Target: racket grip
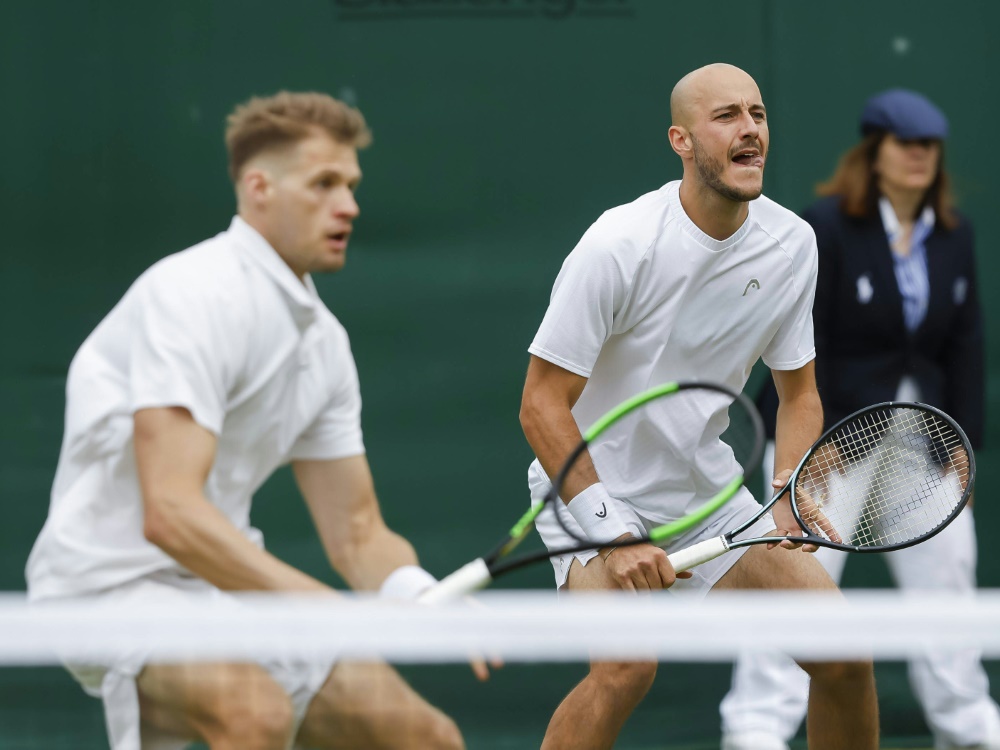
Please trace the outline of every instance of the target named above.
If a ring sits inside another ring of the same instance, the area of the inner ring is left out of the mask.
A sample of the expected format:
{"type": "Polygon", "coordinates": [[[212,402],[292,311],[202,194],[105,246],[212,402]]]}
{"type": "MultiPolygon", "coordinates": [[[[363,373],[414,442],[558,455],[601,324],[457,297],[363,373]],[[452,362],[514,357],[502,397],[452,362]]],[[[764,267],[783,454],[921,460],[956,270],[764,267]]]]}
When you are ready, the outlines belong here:
{"type": "Polygon", "coordinates": [[[723,535],[706,540],[668,555],[668,559],[676,572],[685,571],[716,558],[730,549],[723,535]]]}
{"type": "Polygon", "coordinates": [[[437,603],[455,600],[465,595],[482,588],[489,584],[493,578],[483,558],[478,558],[445,577],[441,581],[424,591],[416,600],[421,603],[437,603]]]}

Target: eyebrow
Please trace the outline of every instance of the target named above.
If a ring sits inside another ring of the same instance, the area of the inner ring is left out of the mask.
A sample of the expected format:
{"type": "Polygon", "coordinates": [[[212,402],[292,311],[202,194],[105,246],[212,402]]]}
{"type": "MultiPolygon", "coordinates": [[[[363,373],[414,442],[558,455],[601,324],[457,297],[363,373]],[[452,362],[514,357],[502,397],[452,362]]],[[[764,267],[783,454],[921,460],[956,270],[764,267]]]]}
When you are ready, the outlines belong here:
{"type": "MultiPolygon", "coordinates": [[[[712,115],[741,109],[741,105],[737,103],[731,103],[714,108],[710,113],[712,115]]],[[[760,103],[755,103],[748,106],[748,110],[753,111],[767,112],[764,105],[760,103]]]]}
{"type": "Polygon", "coordinates": [[[315,168],[312,174],[312,179],[317,179],[328,175],[332,175],[349,183],[354,182],[360,182],[363,175],[361,171],[353,172],[347,172],[338,168],[330,166],[320,166],[315,168]]]}

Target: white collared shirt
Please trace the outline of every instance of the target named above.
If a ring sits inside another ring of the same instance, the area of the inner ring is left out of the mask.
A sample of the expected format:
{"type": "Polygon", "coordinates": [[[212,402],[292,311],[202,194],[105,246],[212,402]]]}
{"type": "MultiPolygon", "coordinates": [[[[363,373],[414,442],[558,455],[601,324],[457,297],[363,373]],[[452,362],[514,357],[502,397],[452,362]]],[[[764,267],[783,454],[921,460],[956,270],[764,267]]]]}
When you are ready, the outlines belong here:
{"type": "Polygon", "coordinates": [[[181,406],[218,438],[216,457],[204,493],[246,537],[262,545],[262,536],[249,522],[252,495],[277,467],[294,459],[335,459],[364,453],[360,421],[361,400],[356,370],[346,331],[320,300],[309,276],[302,283],[258,232],[236,216],[227,232],[162,260],[146,271],[85,341],[74,358],[68,374],[65,431],[46,524],[34,546],[26,570],[32,599],[79,594],[113,586],[147,574],[181,567],[143,537],[143,511],[132,442],[134,412],[142,408],[181,406]]]}
{"type": "Polygon", "coordinates": [[[879,208],[882,221],[892,253],[894,272],[903,303],[904,322],[908,331],[913,332],[918,328],[925,318],[929,301],[930,291],[925,242],[933,230],[936,217],[932,206],[925,206],[914,224],[910,238],[910,247],[904,252],[897,252],[896,245],[901,240],[902,228],[891,203],[884,195],[879,198],[879,208]]]}

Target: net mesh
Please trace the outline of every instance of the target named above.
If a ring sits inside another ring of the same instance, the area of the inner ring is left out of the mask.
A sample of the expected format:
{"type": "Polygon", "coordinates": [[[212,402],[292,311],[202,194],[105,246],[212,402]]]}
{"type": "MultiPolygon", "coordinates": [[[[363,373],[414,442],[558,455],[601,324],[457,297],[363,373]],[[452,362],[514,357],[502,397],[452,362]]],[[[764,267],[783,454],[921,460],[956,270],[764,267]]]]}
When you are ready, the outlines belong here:
{"type": "MultiPolygon", "coordinates": [[[[379,656],[394,664],[420,694],[456,720],[470,749],[496,750],[538,746],[553,709],[586,672],[588,658],[660,660],[660,678],[624,729],[618,750],[700,750],[718,747],[718,703],[728,686],[730,660],[746,650],[776,650],[812,660],[874,656],[887,680],[879,678],[880,689],[897,681],[901,693],[885,703],[884,733],[889,736],[928,736],[898,661],[927,649],[981,649],[996,682],[1000,643],[1000,592],[982,592],[975,597],[854,591],[846,599],[786,593],[718,593],[705,600],[673,594],[644,597],[602,594],[557,597],[551,593],[483,592],[474,607],[466,603],[428,607],[351,597],[336,601],[254,596],[227,603],[200,601],[126,608],[80,603],[30,607],[19,597],[0,598],[0,749],[106,748],[108,744],[100,703],[86,696],[59,665],[101,662],[141,654],[146,663],[199,665],[229,662],[322,662],[332,657],[339,664],[363,664],[379,656]],[[466,663],[471,653],[499,654],[507,663],[487,684],[476,684],[466,663]],[[809,612],[809,628],[788,612],[809,612]],[[907,715],[894,715],[903,704],[907,715]]],[[[377,702],[385,697],[370,686],[364,700],[377,702]]],[[[887,744],[894,747],[928,747],[925,742],[887,744]]]]}
{"type": "Polygon", "coordinates": [[[961,436],[950,424],[932,412],[912,407],[869,409],[834,432],[814,451],[798,476],[795,486],[795,500],[800,517],[813,534],[860,549],[877,549],[901,545],[918,539],[935,530],[957,511],[970,477],[970,461],[961,436]]]}

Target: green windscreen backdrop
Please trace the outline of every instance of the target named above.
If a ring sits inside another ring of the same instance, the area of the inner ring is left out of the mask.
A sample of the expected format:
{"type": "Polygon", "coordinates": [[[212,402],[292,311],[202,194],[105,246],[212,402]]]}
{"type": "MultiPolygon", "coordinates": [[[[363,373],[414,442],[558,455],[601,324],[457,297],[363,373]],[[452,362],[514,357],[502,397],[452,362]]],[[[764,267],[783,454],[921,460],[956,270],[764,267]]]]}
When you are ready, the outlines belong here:
{"type": "MultiPolygon", "coordinates": [[[[715,60],[740,65],[756,78],[768,108],[772,139],[764,192],[797,212],[812,200],[812,185],[830,173],[839,153],[855,142],[860,107],[872,92],[898,85],[924,91],[948,113],[953,127],[946,151],[961,207],[975,222],[988,347],[988,445],[979,454],[979,531],[998,522],[1000,296],[990,293],[1000,271],[994,201],[999,99],[991,92],[1000,57],[991,34],[1000,21],[996,3],[919,1],[812,3],[754,0],[680,4],[671,0],[205,0],[130,2],[124,0],[10,0],[0,4],[0,90],[3,98],[0,203],[5,245],[0,256],[0,499],[0,590],[24,590],[23,564],[45,517],[62,432],[65,374],[73,352],[142,271],[156,260],[225,229],[235,208],[222,140],[225,115],[241,100],[282,89],[326,91],[361,107],[376,138],[362,157],[361,213],[343,273],[317,280],[321,295],[350,333],[362,383],[365,441],[388,523],[412,540],[428,569],[442,575],[490,546],[527,503],[526,470],[531,458],[517,419],[527,352],[562,259],[600,213],[680,176],[680,163],[667,144],[669,90],[684,73],[715,60]]],[[[652,694],[624,742],[665,741],[709,742],[717,736],[716,705],[726,685],[726,668],[711,667],[694,693],[668,686],[652,694]],[[670,739],[654,733],[672,715],[670,739]]],[[[278,557],[336,583],[287,470],[258,493],[253,517],[278,557]]],[[[513,668],[476,694],[463,670],[444,670],[440,680],[415,680],[451,712],[501,720],[485,707],[523,694],[525,679],[513,668]]],[[[914,736],[927,732],[898,670],[884,679],[886,731],[914,736]]],[[[561,669],[531,680],[540,711],[524,744],[472,744],[483,747],[536,747],[546,716],[577,675],[561,669]]],[[[890,585],[881,560],[864,558],[848,565],[848,585],[890,585]]],[[[983,544],[978,567],[982,586],[1000,587],[1000,553],[983,544]]],[[[549,587],[552,571],[543,565],[502,582],[513,587],[549,587]]],[[[63,696],[73,702],[78,694],[67,679],[63,696]]]]}

